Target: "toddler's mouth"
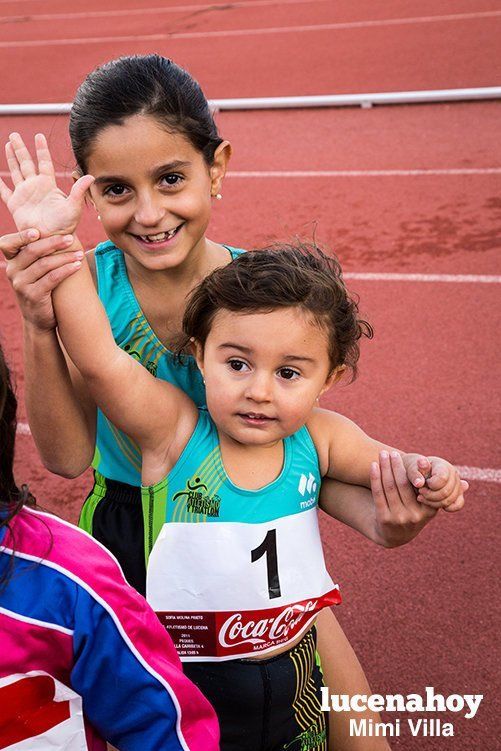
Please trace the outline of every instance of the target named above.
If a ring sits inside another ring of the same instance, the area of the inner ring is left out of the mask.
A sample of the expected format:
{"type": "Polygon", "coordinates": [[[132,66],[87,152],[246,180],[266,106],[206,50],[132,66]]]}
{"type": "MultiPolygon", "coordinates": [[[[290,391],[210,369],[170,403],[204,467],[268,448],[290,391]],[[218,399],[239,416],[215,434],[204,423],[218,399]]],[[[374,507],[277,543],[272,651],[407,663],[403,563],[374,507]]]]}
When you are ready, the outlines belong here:
{"type": "Polygon", "coordinates": [[[260,413],[255,413],[251,412],[249,413],[239,413],[239,416],[247,420],[252,421],[261,422],[268,421],[272,421],[276,419],[260,413]]]}

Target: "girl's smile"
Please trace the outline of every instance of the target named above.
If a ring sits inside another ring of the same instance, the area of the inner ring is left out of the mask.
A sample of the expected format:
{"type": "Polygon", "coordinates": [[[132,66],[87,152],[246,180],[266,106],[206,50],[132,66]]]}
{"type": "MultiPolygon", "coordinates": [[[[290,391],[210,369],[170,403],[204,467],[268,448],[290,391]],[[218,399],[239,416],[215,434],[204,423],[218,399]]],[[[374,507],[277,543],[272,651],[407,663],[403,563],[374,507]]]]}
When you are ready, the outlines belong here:
{"type": "Polygon", "coordinates": [[[166,230],[161,230],[152,234],[139,235],[135,234],[131,235],[143,246],[145,246],[148,250],[147,252],[169,248],[174,244],[174,239],[178,237],[182,229],[184,221],[172,229],[166,230]]]}

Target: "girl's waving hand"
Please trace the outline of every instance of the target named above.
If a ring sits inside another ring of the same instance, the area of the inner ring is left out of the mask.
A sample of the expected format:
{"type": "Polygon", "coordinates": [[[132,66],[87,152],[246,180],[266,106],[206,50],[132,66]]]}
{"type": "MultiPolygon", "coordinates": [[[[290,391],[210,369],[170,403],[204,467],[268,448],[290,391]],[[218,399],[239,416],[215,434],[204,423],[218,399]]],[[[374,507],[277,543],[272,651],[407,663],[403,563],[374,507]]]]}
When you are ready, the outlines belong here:
{"type": "Polygon", "coordinates": [[[20,231],[30,228],[38,229],[42,237],[51,235],[72,233],[78,224],[82,211],[85,194],[95,178],[89,175],[84,175],[75,182],[68,197],[59,189],[56,183],[54,167],[45,136],[41,134],[35,135],[36,165],[19,133],[11,133],[5,148],[7,161],[13,185],[11,190],[0,177],[0,196],[12,215],[17,227],[20,231]]]}

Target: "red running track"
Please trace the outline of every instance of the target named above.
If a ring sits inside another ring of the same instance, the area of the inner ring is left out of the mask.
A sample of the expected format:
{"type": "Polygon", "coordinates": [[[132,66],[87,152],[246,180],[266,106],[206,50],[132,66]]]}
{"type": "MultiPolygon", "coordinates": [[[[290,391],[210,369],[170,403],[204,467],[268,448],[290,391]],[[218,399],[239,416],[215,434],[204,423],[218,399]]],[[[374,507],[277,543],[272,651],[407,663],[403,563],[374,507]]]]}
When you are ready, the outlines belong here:
{"type": "MultiPolygon", "coordinates": [[[[221,204],[217,205],[211,231],[213,238],[249,247],[298,233],[310,238],[315,224],[317,239],[337,250],[347,271],[500,275],[499,102],[416,107],[219,114],[220,130],[234,143],[235,155],[221,204]],[[444,174],[413,175],[412,170],[444,170],[444,174]],[[351,173],[321,177],[311,173],[326,171],[351,173]],[[309,173],[290,178],[283,172],[309,173]]],[[[197,74],[211,97],[232,96],[492,85],[499,20],[490,18],[278,34],[274,37],[253,35],[206,40],[174,39],[162,44],[89,45],[33,48],[1,47],[1,41],[58,38],[70,35],[142,33],[143,24],[157,32],[175,27],[179,33],[306,24],[313,25],[452,13],[450,3],[404,2],[334,4],[323,2],[256,5],[209,11],[185,11],[134,18],[0,22],[0,60],[12,74],[4,84],[3,101],[69,100],[80,77],[98,61],[120,53],[156,49],[167,51],[197,74]]],[[[408,731],[392,742],[393,748],[461,751],[496,748],[499,703],[495,690],[499,659],[494,637],[499,615],[499,583],[491,573],[499,552],[494,536],[501,483],[473,482],[465,512],[451,517],[443,512],[412,545],[393,551],[380,550],[331,520],[324,519],[323,532],[329,565],[343,587],[344,605],[336,611],[368,672],[374,691],[385,693],[422,692],[427,684],[444,693],[485,693],[485,699],[475,720],[454,719],[454,739],[412,738],[408,731]]],[[[368,432],[397,445],[442,454],[460,465],[499,469],[499,386],[496,332],[499,328],[499,284],[421,283],[351,281],[361,298],[363,311],[375,326],[377,338],[363,347],[360,376],[355,384],[334,390],[325,403],[358,421],[368,432]]],[[[68,482],[50,475],[40,466],[30,436],[19,436],[17,477],[30,483],[49,508],[75,521],[89,478],[68,482]]],[[[16,128],[29,135],[41,129],[51,135],[60,171],[72,168],[65,132],[67,117],[0,119],[0,139],[16,128]]],[[[15,4],[0,2],[0,16],[133,9],[138,2],[74,2],[69,12],[65,3],[23,0],[15,4]]],[[[7,281],[0,276],[1,334],[23,387],[19,317],[7,281]]],[[[500,2],[455,2],[453,13],[500,11],[500,2]]],[[[101,239],[94,216],[87,216],[81,236],[88,246],[101,239]]]]}
{"type": "MultiPolygon", "coordinates": [[[[62,12],[62,16],[92,10],[93,5],[72,4],[70,14],[61,3],[28,2],[20,6],[0,5],[5,20],[0,25],[0,51],[4,69],[11,73],[3,79],[1,99],[5,102],[47,101],[70,101],[79,82],[91,68],[103,61],[124,54],[158,51],[186,66],[199,79],[207,95],[211,98],[380,91],[488,86],[496,85],[495,64],[501,27],[501,5],[498,0],[463,0],[454,4],[453,12],[449,2],[388,2],[375,11],[373,2],[353,3],[351,9],[323,0],[310,3],[271,4],[244,8],[227,5],[218,10],[123,17],[58,18],[36,21],[36,13],[62,12]],[[345,26],[370,22],[377,25],[345,26]]],[[[117,8],[117,4],[97,4],[100,10],[117,8]]]]}

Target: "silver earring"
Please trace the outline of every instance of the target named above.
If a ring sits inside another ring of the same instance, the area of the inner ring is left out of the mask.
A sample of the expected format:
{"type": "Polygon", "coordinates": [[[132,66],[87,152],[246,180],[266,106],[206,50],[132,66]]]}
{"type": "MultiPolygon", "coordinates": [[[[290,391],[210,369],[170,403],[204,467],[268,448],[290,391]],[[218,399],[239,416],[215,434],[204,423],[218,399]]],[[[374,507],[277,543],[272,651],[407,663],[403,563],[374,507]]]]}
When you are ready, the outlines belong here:
{"type": "Polygon", "coordinates": [[[217,193],[215,196],[216,200],[220,200],[222,199],[222,195],[221,193],[217,193]]]}
{"type": "Polygon", "coordinates": [[[98,213],[97,218],[100,222],[101,221],[101,217],[98,213]]]}

